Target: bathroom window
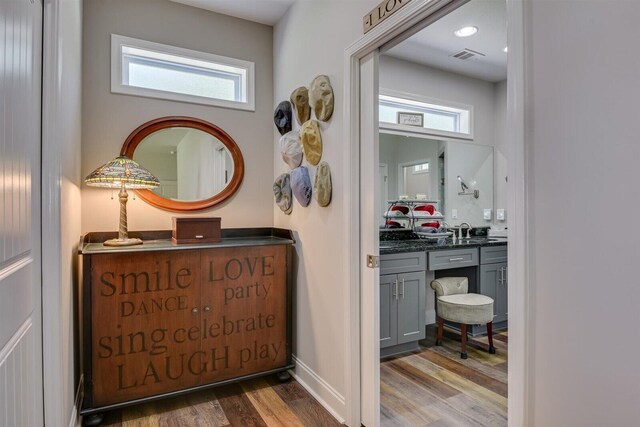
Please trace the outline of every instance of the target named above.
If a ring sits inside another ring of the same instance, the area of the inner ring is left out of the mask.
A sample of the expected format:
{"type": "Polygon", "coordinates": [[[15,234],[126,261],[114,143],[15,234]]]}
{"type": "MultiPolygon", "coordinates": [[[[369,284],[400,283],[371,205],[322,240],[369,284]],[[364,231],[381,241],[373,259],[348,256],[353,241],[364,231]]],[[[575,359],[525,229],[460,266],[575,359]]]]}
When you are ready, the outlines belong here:
{"type": "Polygon", "coordinates": [[[429,171],[429,163],[421,163],[423,164],[418,164],[414,165],[414,169],[413,173],[415,174],[424,173],[428,173],[429,171]]]}
{"type": "Polygon", "coordinates": [[[422,129],[417,130],[418,132],[439,135],[454,135],[458,137],[472,138],[472,107],[425,98],[386,90],[381,90],[379,97],[379,119],[381,127],[388,129],[400,128],[408,130],[410,126],[397,124],[397,112],[409,112],[420,113],[424,115],[424,121],[422,129]]]}
{"type": "Polygon", "coordinates": [[[111,70],[111,92],[133,95],[247,110],[255,111],[254,88],[254,63],[237,59],[116,35],[112,35],[111,70]]]}

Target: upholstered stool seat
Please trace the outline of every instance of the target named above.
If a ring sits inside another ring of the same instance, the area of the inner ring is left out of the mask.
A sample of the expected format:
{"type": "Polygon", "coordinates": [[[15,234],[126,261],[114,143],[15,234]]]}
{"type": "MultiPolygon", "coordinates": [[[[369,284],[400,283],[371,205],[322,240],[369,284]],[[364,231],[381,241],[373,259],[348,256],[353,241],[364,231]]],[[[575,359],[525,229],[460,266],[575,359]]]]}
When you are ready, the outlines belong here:
{"type": "Polygon", "coordinates": [[[438,298],[438,315],[448,321],[464,324],[485,324],[493,321],[493,299],[487,296],[470,293],[465,294],[460,294],[443,296],[438,298]]]}
{"type": "Polygon", "coordinates": [[[437,335],[436,345],[442,345],[443,324],[444,320],[461,324],[461,358],[466,359],[467,324],[486,324],[489,341],[489,353],[495,353],[492,336],[493,304],[493,299],[487,296],[468,292],[468,279],[464,277],[445,277],[431,281],[431,286],[437,294],[438,337],[437,335]]]}

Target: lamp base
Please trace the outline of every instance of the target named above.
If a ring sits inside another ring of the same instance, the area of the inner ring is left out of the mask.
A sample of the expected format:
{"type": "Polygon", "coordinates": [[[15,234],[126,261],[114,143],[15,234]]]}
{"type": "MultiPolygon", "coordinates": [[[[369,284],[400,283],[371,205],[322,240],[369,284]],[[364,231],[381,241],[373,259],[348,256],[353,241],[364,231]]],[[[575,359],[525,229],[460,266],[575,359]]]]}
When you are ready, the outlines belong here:
{"type": "Polygon", "coordinates": [[[130,246],[143,244],[143,240],[136,238],[128,238],[126,239],[114,239],[108,240],[103,243],[106,246],[130,246]]]}

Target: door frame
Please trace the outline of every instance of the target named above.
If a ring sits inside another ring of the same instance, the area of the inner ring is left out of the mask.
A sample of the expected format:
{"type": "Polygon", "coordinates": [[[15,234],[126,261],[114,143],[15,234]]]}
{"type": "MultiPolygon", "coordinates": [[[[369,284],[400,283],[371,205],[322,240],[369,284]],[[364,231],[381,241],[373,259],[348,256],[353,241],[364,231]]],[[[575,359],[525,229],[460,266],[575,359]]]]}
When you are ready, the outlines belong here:
{"type": "MultiPolygon", "coordinates": [[[[360,120],[360,60],[375,51],[413,34],[467,2],[469,0],[413,0],[347,48],[344,54],[344,132],[344,173],[346,180],[344,187],[344,216],[347,227],[347,278],[349,285],[345,317],[347,328],[346,339],[346,383],[347,425],[359,426],[361,422],[362,395],[361,390],[361,365],[364,357],[370,356],[361,351],[361,304],[368,304],[361,300],[361,289],[368,283],[361,283],[360,267],[366,262],[360,246],[361,215],[368,214],[360,209],[361,178],[360,151],[360,129],[363,124],[360,120]]],[[[508,191],[508,206],[511,218],[508,233],[510,291],[509,296],[510,326],[508,384],[508,426],[525,426],[530,405],[527,381],[532,375],[527,350],[532,345],[533,335],[527,288],[528,232],[526,179],[527,175],[524,132],[525,119],[524,26],[524,0],[507,0],[507,11],[509,49],[508,64],[507,134],[509,141],[508,191]]],[[[372,140],[363,144],[376,144],[372,140]]]]}

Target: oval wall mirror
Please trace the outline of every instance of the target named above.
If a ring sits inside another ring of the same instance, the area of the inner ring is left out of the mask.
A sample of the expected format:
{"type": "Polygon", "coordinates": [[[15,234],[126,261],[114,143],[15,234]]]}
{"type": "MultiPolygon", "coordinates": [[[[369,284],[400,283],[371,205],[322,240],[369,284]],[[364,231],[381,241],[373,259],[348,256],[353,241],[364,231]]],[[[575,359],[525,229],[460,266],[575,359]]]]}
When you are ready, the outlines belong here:
{"type": "Polygon", "coordinates": [[[140,126],[129,135],[122,148],[121,153],[131,158],[146,168],[160,180],[160,186],[152,190],[137,190],[138,195],[151,205],[170,211],[192,211],[204,209],[217,205],[230,197],[238,190],[244,175],[244,162],[241,151],[233,139],[219,127],[200,119],[188,117],[163,117],[148,122],[140,126]]]}

